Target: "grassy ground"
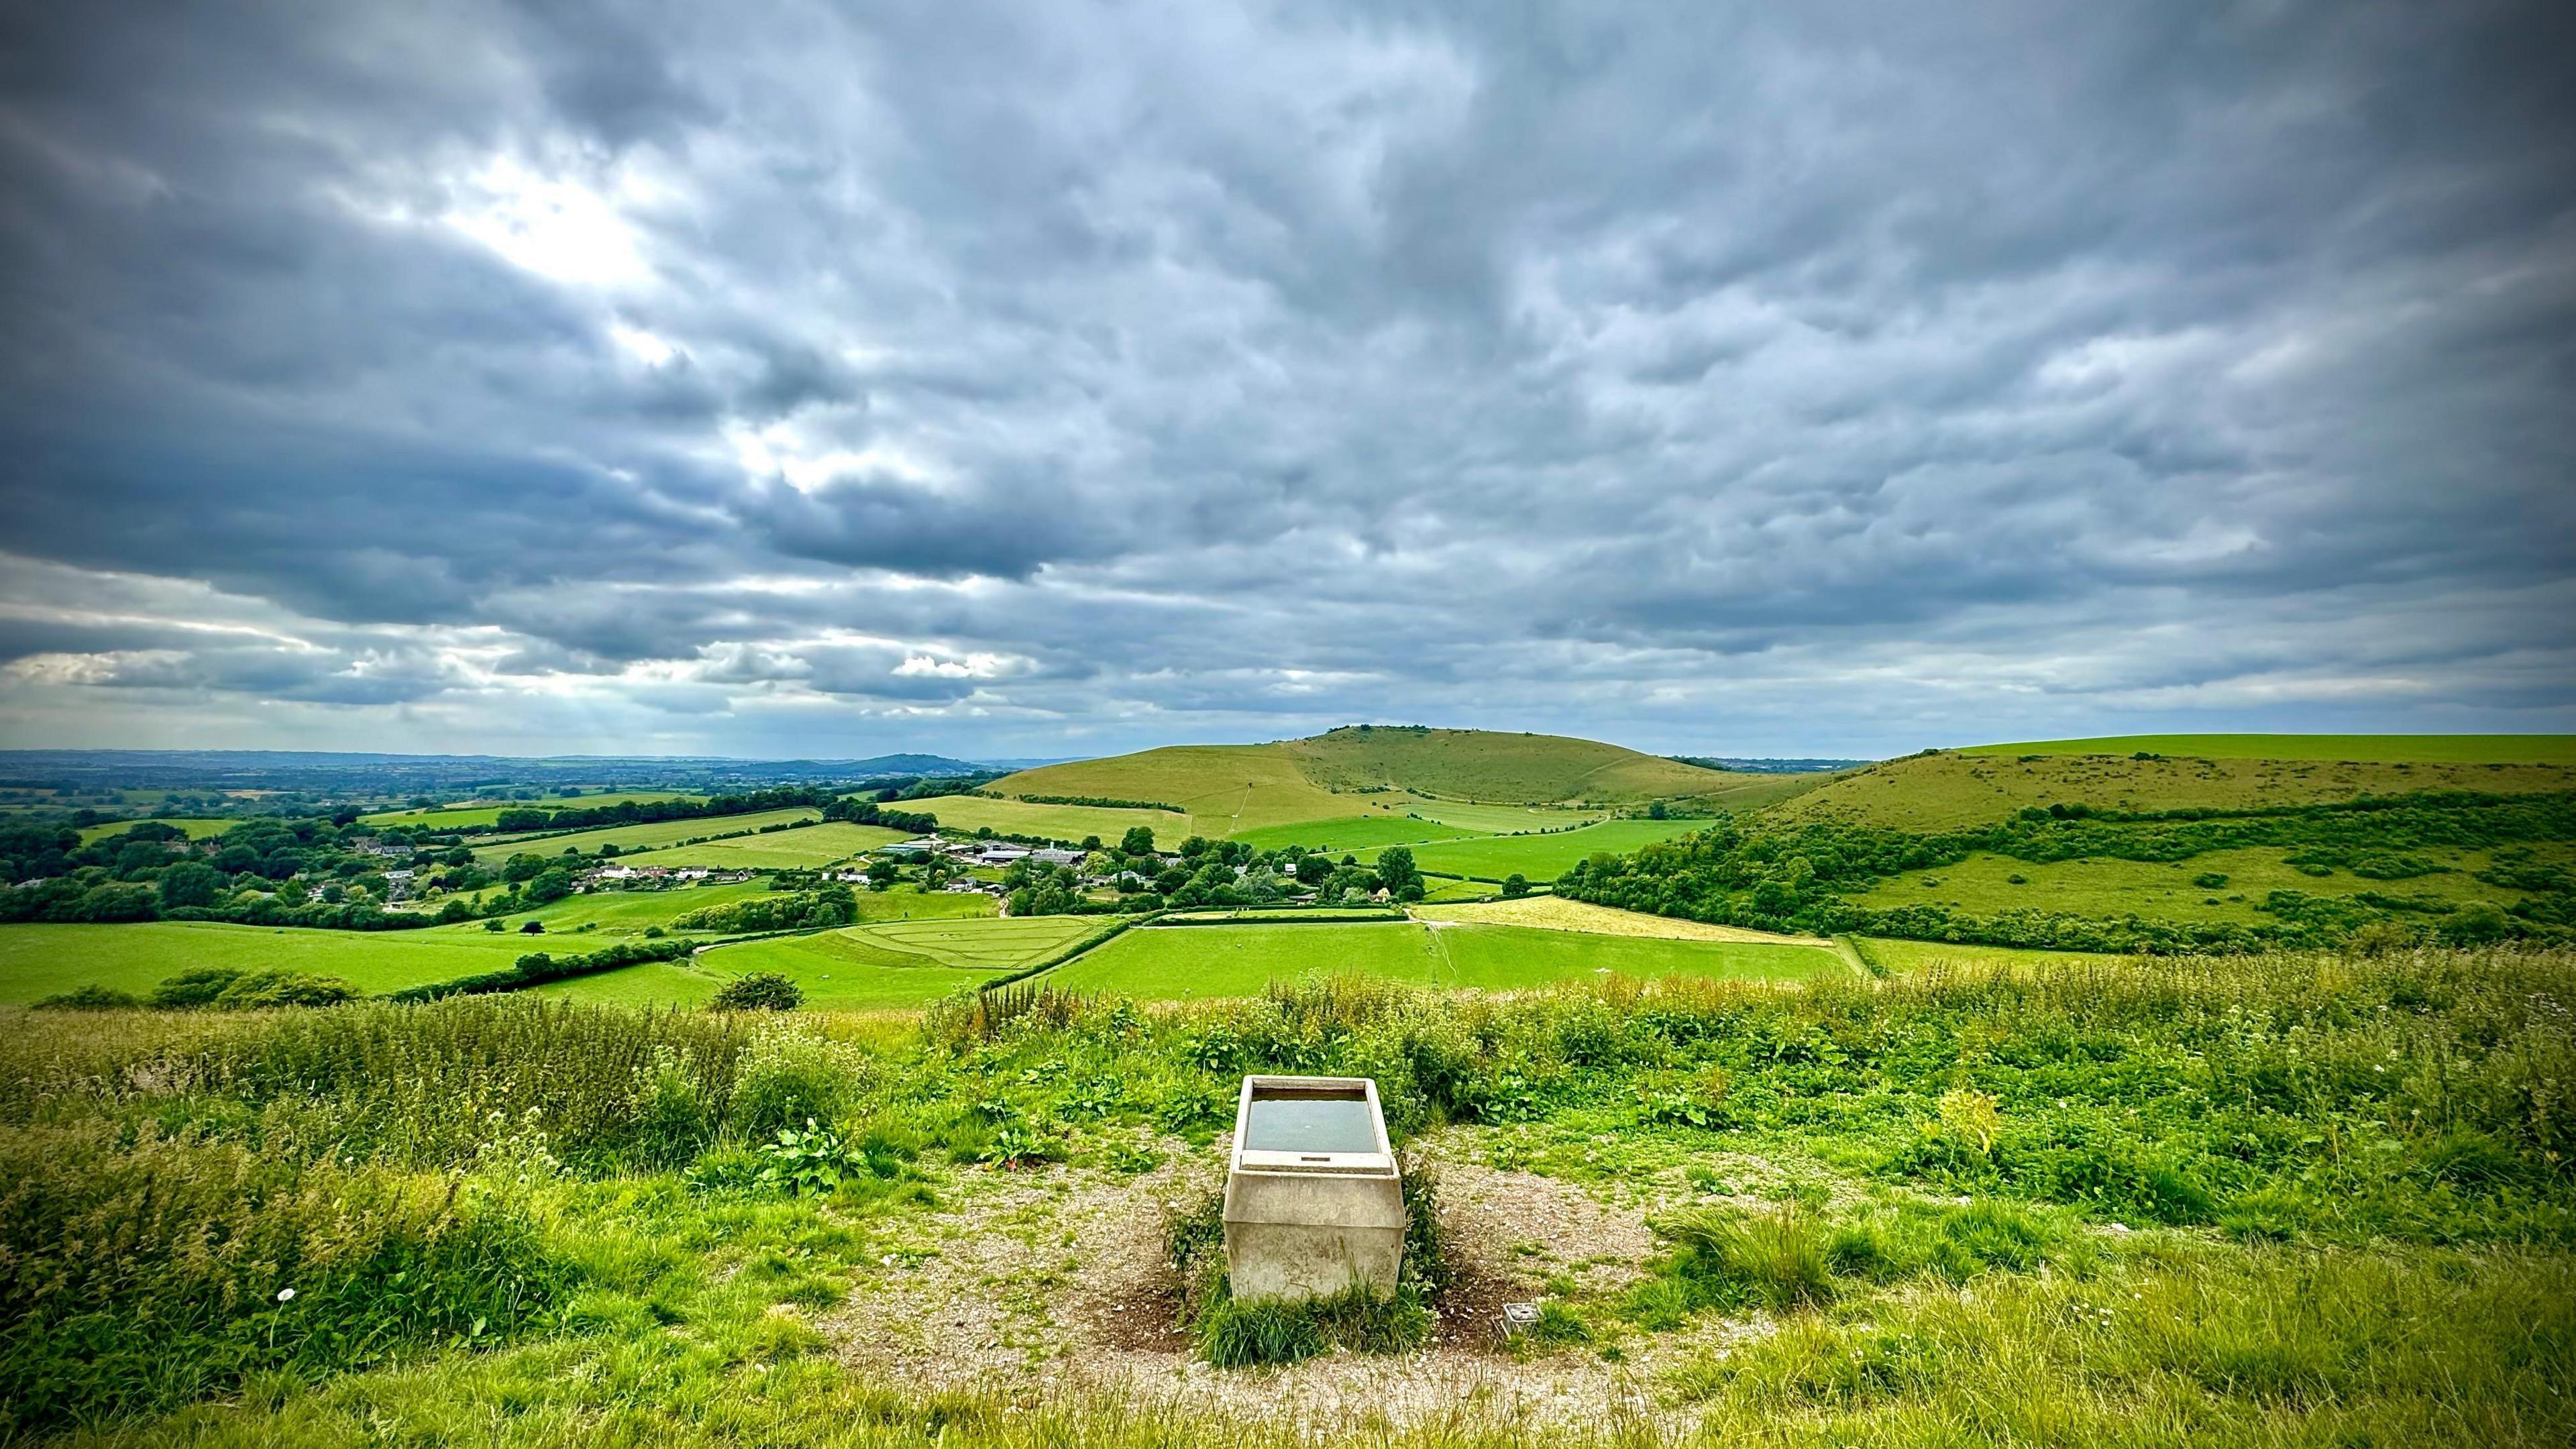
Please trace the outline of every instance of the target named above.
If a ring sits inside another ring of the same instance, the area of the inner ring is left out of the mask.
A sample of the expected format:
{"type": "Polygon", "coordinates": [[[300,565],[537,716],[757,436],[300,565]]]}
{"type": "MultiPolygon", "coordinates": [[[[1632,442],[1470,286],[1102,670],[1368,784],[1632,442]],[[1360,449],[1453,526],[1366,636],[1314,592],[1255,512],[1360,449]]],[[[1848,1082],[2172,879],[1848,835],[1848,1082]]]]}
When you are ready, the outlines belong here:
{"type": "MultiPolygon", "coordinates": [[[[648,928],[659,926],[667,930],[675,917],[690,911],[770,894],[766,882],[754,882],[681,888],[647,892],[607,892],[575,895],[503,918],[512,932],[531,919],[542,922],[550,935],[577,931],[582,926],[595,924],[597,936],[610,939],[639,935],[648,928]]],[[[485,933],[480,921],[427,928],[432,934],[485,933]]]]}
{"type": "Polygon", "coordinates": [[[1502,926],[1446,926],[1436,931],[1417,923],[1150,927],[1132,930],[1040,978],[1067,989],[1110,992],[1150,1000],[1183,1000],[1258,995],[1272,983],[1336,975],[1369,976],[1422,986],[1514,988],[1614,973],[1643,979],[1678,974],[1712,978],[1798,979],[1844,970],[1833,952],[1812,947],[1628,938],[1502,926]]]}
{"type": "Polygon", "coordinates": [[[1539,835],[1480,837],[1414,847],[1417,866],[1424,870],[1496,881],[1517,872],[1535,883],[1552,880],[1576,862],[1598,852],[1626,854],[1647,843],[1707,828],[1713,821],[1655,820],[1613,820],[1571,831],[1539,835]]]}
{"type": "Polygon", "coordinates": [[[619,790],[590,793],[571,798],[549,797],[539,800],[457,804],[426,809],[377,812],[360,818],[370,823],[449,828],[493,825],[503,811],[520,809],[571,810],[599,808],[620,803],[655,803],[672,800],[700,798],[683,792],[655,790],[619,790]]]}
{"type": "MultiPolygon", "coordinates": [[[[1881,910],[1915,904],[1940,904],[1979,915],[2031,910],[2102,918],[2132,915],[2157,921],[2259,923],[2269,918],[2255,908],[2273,891],[2294,891],[2313,896],[2350,896],[2365,892],[2455,906],[2480,899],[2510,905],[2524,893],[2479,882],[2472,874],[2492,864],[2487,850],[2432,849],[2414,854],[2446,870],[2403,880],[2369,880],[2335,868],[2316,876],[2284,863],[2293,852],[2275,847],[2206,852],[2178,862],[2162,863],[2099,858],[2037,864],[1979,852],[1957,865],[1896,876],[1850,898],[1856,903],[1881,910]],[[2221,885],[2194,884],[2213,876],[2225,877],[2221,885]]],[[[2525,847],[2539,864],[2576,863],[2576,846],[2544,843],[2525,847]]]]}
{"type": "Polygon", "coordinates": [[[1606,817],[1598,810],[1502,804],[1489,804],[1428,798],[1412,807],[1413,813],[1425,819],[1481,833],[1502,834],[1561,829],[1591,823],[1606,817]]]}
{"type": "Polygon", "coordinates": [[[656,990],[673,990],[681,1003],[704,1000],[723,979],[755,971],[774,972],[796,981],[816,1009],[868,1009],[918,1006],[1042,960],[1108,924],[1095,916],[892,921],[813,935],[780,937],[709,950],[696,957],[694,970],[664,973],[632,983],[616,982],[628,972],[607,973],[595,991],[583,991],[580,982],[563,983],[567,995],[632,1001],[656,990]]]}
{"type": "Polygon", "coordinates": [[[1135,928],[1043,976],[1046,983],[1071,990],[1120,993],[1148,1000],[1181,1000],[1258,995],[1271,981],[1340,974],[1363,975],[1428,985],[1436,967],[1427,930],[1417,924],[1401,921],[1386,923],[1135,928]]]}
{"type": "MultiPolygon", "coordinates": [[[[240,820],[225,818],[170,818],[151,822],[179,828],[190,839],[200,839],[218,835],[238,824],[240,820]]],[[[143,821],[123,820],[80,828],[80,838],[85,844],[105,836],[123,833],[143,821]]]]}
{"type": "Polygon", "coordinates": [[[557,939],[437,929],[367,933],[310,929],[282,929],[195,922],[146,922],[99,925],[12,924],[0,927],[0,1003],[22,1004],[92,983],[144,996],[163,979],[200,966],[293,971],[341,978],[374,993],[503,968],[527,951],[560,949],[557,939]]]}
{"type": "Polygon", "coordinates": [[[2123,1446],[2563,1445],[2576,1440],[2576,1191],[2568,1120],[2531,1107],[2568,1074],[2576,959],[2560,953],[2425,954],[2374,959],[2285,956],[1976,973],[1799,991],[1726,984],[1567,986],[1506,999],[1313,987],[1267,999],[1140,1011],[1113,1003],[920,1027],[875,1016],[744,1021],[701,1013],[577,1012],[516,998],[224,1018],[131,1013],[0,1022],[0,1308],[10,1324],[0,1416],[77,1446],[305,1449],[384,1442],[482,1449],[720,1445],[1290,1449],[1642,1449],[1645,1444],[2123,1446]],[[1401,1354],[1325,1353],[1280,1367],[1225,1371],[1198,1363],[1164,1264],[1164,1214],[1212,1188],[1240,1074],[1271,1069],[1376,1075],[1453,1273],[1429,1340],[1401,1354]],[[1492,1347],[1501,1301],[1543,1304],[1542,1329],[1506,1353],[1492,1347]],[[820,1137],[761,1152],[811,1117],[820,1137]]]}
{"type": "Polygon", "coordinates": [[[681,840],[740,830],[755,830],[762,826],[794,820],[820,818],[815,810],[800,807],[709,819],[657,822],[521,840],[515,839],[476,847],[477,859],[496,862],[516,853],[560,854],[569,846],[594,855],[603,844],[616,844],[621,851],[670,846],[681,840]]]}
{"type": "Polygon", "coordinates": [[[651,852],[644,863],[671,866],[705,866],[723,869],[753,869],[812,868],[854,857],[907,838],[906,833],[880,827],[841,822],[826,822],[804,828],[659,848],[651,852]]]}
{"type": "Polygon", "coordinates": [[[1503,925],[1603,935],[1814,947],[1825,945],[1814,938],[1796,937],[1626,910],[1550,896],[1531,896],[1510,900],[1493,900],[1470,905],[1415,907],[1414,914],[1423,919],[1463,925],[1503,925]]]}
{"type": "MultiPolygon", "coordinates": [[[[1237,837],[1256,850],[1267,851],[1294,845],[1340,853],[1370,851],[1389,845],[1407,845],[1480,837],[1484,832],[1477,828],[1412,816],[1353,816],[1344,818],[1268,827],[1247,831],[1237,837]]],[[[1459,807],[1496,813],[1516,807],[1459,807]]]]}
{"type": "Polygon", "coordinates": [[[945,833],[967,834],[984,827],[1003,834],[1044,837],[1078,843],[1095,834],[1108,844],[1116,844],[1127,829],[1141,825],[1153,831],[1158,842],[1169,849],[1194,832],[1190,817],[1165,811],[1032,804],[1024,801],[967,796],[939,796],[905,803],[901,808],[932,813],[945,833]]]}
{"type": "Polygon", "coordinates": [[[2004,965],[2041,970],[2120,962],[2130,958],[2078,952],[2037,950],[1865,936],[1855,941],[1864,962],[1889,973],[1919,970],[1931,966],[1968,967],[2004,965]]]}
{"type": "Polygon", "coordinates": [[[2430,791],[2521,793],[2576,789],[2576,767],[2557,764],[2487,764],[2167,758],[1945,753],[1884,762],[1846,776],[1773,808],[1775,817],[1828,817],[1920,832],[1991,823],[2028,806],[2080,803],[2123,810],[2228,809],[2294,805],[2430,791]]]}
{"type": "Polygon", "coordinates": [[[2576,735],[2341,735],[2205,734],[2129,736],[1977,746],[1959,752],[1972,755],[2104,755],[2126,757],[2140,752],[2210,759],[2243,759],[2433,763],[2537,763],[2576,764],[2576,735]]]}
{"type": "Polygon", "coordinates": [[[1716,980],[1729,979],[1787,981],[1846,974],[1846,968],[1833,950],[1812,946],[1604,935],[1510,926],[1457,925],[1430,930],[1436,962],[1432,985],[1511,990],[1615,973],[1638,981],[1680,976],[1716,980]]]}

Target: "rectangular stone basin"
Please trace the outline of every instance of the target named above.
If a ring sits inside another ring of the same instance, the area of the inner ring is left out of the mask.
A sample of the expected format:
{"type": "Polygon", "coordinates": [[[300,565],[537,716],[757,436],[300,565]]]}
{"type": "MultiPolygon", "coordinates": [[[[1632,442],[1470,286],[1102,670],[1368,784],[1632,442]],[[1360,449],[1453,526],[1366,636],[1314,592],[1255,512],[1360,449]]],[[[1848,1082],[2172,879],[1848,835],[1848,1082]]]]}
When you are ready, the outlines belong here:
{"type": "Polygon", "coordinates": [[[1373,1079],[1249,1075],[1243,1080],[1224,1206],[1225,1246],[1231,1292],[1236,1298],[1294,1300],[1337,1294],[1358,1282],[1381,1294],[1393,1293],[1401,1266],[1406,1220],[1400,1181],[1373,1079]]]}

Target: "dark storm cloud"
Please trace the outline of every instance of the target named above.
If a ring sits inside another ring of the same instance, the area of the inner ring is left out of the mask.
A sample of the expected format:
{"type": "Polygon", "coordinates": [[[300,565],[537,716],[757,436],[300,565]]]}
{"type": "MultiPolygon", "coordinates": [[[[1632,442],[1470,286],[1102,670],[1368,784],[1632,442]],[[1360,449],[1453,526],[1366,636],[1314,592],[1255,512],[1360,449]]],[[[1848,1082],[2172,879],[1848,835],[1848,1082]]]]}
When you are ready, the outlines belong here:
{"type": "Polygon", "coordinates": [[[1380,718],[1573,730],[1675,749],[1820,753],[2129,724],[2565,727],[2576,714],[2576,149],[2575,20],[2538,4],[1548,6],[584,4],[16,7],[0,27],[0,721],[26,742],[202,743],[204,730],[304,731],[303,743],[628,745],[815,753],[848,740],[1031,754],[1380,718]]]}

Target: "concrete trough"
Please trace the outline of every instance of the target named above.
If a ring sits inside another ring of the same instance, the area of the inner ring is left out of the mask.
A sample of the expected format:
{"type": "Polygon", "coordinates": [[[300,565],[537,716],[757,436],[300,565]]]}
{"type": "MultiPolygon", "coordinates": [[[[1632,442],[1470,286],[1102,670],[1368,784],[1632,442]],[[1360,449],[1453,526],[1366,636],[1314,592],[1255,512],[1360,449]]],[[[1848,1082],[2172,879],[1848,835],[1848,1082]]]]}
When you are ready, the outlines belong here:
{"type": "Polygon", "coordinates": [[[1394,1292],[1402,1262],[1406,1220],[1400,1179],[1373,1079],[1249,1075],[1243,1080],[1224,1206],[1224,1236],[1231,1294],[1240,1299],[1299,1300],[1338,1294],[1356,1283],[1382,1295],[1394,1292]]]}

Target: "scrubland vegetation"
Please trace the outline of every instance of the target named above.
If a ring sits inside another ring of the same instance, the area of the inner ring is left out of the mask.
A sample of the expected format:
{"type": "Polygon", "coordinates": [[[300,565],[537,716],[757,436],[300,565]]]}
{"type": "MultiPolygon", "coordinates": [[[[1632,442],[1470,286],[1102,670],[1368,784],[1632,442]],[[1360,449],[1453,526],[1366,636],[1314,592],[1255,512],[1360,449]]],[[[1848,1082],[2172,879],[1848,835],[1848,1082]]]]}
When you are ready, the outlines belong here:
{"type": "Polygon", "coordinates": [[[1112,1347],[1055,1308],[1092,1264],[1028,1223],[1026,1203],[1092,1190],[1148,1219],[1191,1206],[1164,1183],[1212,1158],[1243,1071],[1349,1072],[1378,1079],[1395,1133],[1438,1180],[1497,1173],[1522,1197],[1548,1184],[1644,1214],[1655,1235],[1636,1260],[1524,1278],[1509,1244],[1437,1246],[1421,1306],[1469,1313],[1478,1280],[1545,1301],[1541,1327],[1510,1350],[1437,1339],[1424,1365],[1467,1356],[1493,1374],[1590,1372],[1602,1398],[1569,1430],[1468,1401],[1343,1432],[1371,1443],[1554,1443],[1690,1436],[1759,1443],[2563,1443],[2576,1433],[2576,958],[2556,949],[2284,954],[1821,975],[1805,986],[1612,978],[1502,996],[1327,979],[1238,1000],[1166,1008],[1023,987],[896,1017],[646,1012],[501,997],[275,1012],[74,1014],[0,1033],[1,1396],[14,1432],[150,1442],[1202,1444],[1271,1442],[1256,1420],[1161,1394],[1191,1357],[1290,1358],[1392,1319],[1208,1327],[1206,1289],[1115,1282],[1119,1302],[1194,1325],[1159,1378],[1114,1384],[1078,1372],[1112,1347]],[[930,1388],[873,1371],[861,1342],[875,1302],[917,1313],[937,1284],[1053,1324],[968,1389],[930,1388]],[[980,1288],[941,1263],[999,1234],[1019,1274],[980,1288]]]}

